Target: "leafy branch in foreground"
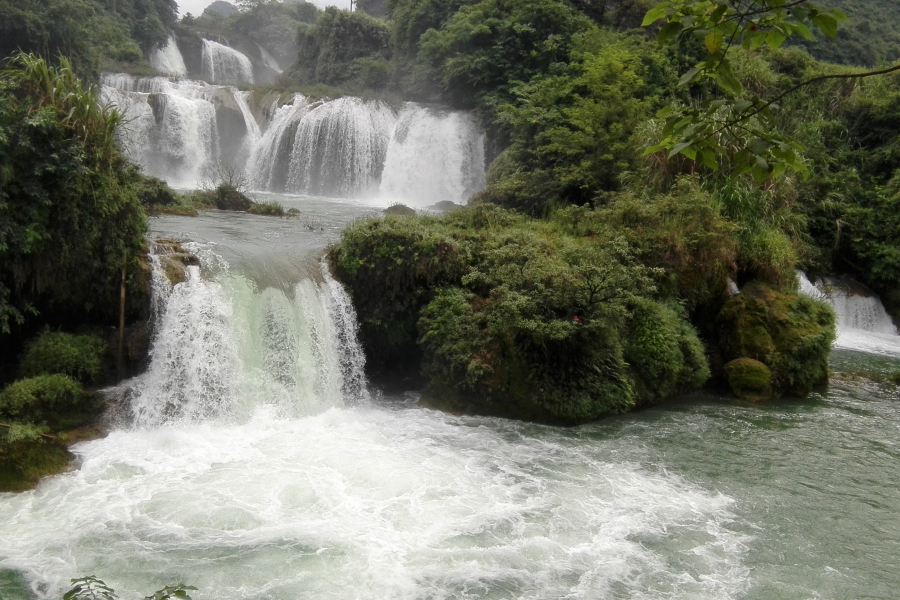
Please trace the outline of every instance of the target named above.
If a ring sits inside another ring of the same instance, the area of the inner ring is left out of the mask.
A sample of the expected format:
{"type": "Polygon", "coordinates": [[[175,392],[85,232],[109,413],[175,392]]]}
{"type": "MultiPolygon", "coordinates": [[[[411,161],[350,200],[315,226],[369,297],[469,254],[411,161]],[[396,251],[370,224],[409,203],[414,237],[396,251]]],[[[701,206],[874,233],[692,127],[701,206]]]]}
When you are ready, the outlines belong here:
{"type": "Polygon", "coordinates": [[[682,88],[710,79],[716,86],[717,96],[703,101],[696,106],[666,107],[657,115],[665,121],[662,142],[647,149],[647,154],[665,150],[670,158],[680,153],[716,171],[722,158],[730,156],[734,174],[750,173],[760,183],[769,177],[778,177],[790,171],[804,173],[806,168],[799,154],[803,149],[800,144],[777,132],[773,108],[785,97],[803,87],[826,79],[871,77],[900,70],[900,65],[876,71],[827,75],[806,80],[768,100],[746,92],[732,70],[728,52],[736,46],[753,51],[764,46],[777,49],[792,35],[798,34],[807,39],[814,39],[813,30],[817,30],[832,38],[836,37],[839,23],[848,19],[841,10],[824,8],[805,0],[728,0],[721,2],[706,0],[674,0],[660,3],[646,14],[643,25],[648,26],[664,20],[658,32],[659,45],[674,44],[688,35],[702,40],[706,53],[704,58],[680,78],[678,86],[682,88]]]}
{"type": "MultiPolygon", "coordinates": [[[[72,588],[63,596],[62,600],[119,600],[115,591],[95,576],[88,576],[83,578],[71,580],[72,588]]],[[[197,590],[196,587],[181,584],[173,586],[168,586],[144,598],[144,600],[193,600],[187,591],[197,590]]]]}

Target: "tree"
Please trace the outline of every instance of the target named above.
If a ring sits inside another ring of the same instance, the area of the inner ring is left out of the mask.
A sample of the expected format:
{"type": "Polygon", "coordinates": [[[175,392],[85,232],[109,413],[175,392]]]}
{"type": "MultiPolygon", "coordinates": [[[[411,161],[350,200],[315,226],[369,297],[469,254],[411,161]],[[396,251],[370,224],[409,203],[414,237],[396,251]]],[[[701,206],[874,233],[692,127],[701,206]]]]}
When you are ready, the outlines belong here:
{"type": "Polygon", "coordinates": [[[762,98],[745,90],[731,70],[730,54],[738,47],[753,51],[765,46],[778,49],[790,36],[799,35],[808,40],[814,39],[813,30],[817,30],[831,38],[836,37],[839,23],[847,19],[843,12],[804,0],[674,0],[660,3],[646,14],[643,25],[648,26],[663,21],[657,35],[660,45],[676,44],[688,37],[702,40],[706,56],[679,79],[678,86],[684,88],[711,81],[715,95],[686,106],[668,106],[657,114],[665,120],[662,142],[647,149],[647,153],[666,151],[669,158],[681,154],[716,171],[722,162],[729,161],[735,174],[751,173],[758,182],[792,172],[805,173],[806,169],[800,154],[803,149],[800,144],[777,132],[774,110],[781,100],[801,88],[823,80],[842,78],[865,78],[900,70],[900,65],[873,71],[828,74],[803,81],[771,98],[762,98]]]}

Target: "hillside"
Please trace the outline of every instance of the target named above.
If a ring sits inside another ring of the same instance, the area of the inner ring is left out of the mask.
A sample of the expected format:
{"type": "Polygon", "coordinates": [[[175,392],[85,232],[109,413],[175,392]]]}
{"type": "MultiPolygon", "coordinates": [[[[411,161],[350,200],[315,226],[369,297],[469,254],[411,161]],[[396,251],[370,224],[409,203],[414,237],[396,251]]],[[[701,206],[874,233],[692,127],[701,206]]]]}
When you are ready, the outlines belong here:
{"type": "Polygon", "coordinates": [[[811,43],[805,41],[802,45],[815,57],[825,61],[851,65],[870,66],[900,59],[900,2],[880,0],[828,0],[820,4],[841,8],[851,20],[841,25],[837,40],[832,40],[822,37],[811,43]]]}

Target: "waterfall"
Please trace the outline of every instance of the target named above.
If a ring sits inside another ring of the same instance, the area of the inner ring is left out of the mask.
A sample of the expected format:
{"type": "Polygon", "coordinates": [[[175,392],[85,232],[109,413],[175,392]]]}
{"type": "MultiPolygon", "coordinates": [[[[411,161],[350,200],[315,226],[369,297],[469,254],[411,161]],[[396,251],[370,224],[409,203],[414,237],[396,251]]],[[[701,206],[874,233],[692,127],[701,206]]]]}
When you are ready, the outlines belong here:
{"type": "Polygon", "coordinates": [[[164,74],[172,76],[183,77],[187,75],[187,69],[182,55],[173,36],[170,35],[166,45],[162,48],[153,51],[150,56],[149,60],[154,69],[164,74]]]}
{"type": "Polygon", "coordinates": [[[303,116],[297,126],[292,151],[287,183],[287,191],[320,195],[354,196],[367,194],[377,188],[391,130],[394,124],[394,114],[388,106],[380,102],[366,102],[357,98],[342,98],[320,104],[303,116]]]}
{"type": "Polygon", "coordinates": [[[835,312],[838,330],[856,330],[887,335],[898,335],[897,328],[878,297],[857,283],[850,280],[830,277],[811,282],[803,273],[798,271],[798,276],[801,293],[824,301],[831,305],[835,312]]]}
{"type": "Polygon", "coordinates": [[[291,102],[281,106],[275,101],[270,111],[272,118],[265,132],[253,150],[248,162],[247,175],[254,189],[277,192],[284,192],[286,188],[288,171],[294,146],[297,124],[310,110],[311,106],[303,95],[295,94],[291,102]]]}
{"type": "Polygon", "coordinates": [[[365,358],[357,340],[357,319],[345,291],[331,276],[323,260],[316,278],[308,277],[291,286],[262,288],[242,275],[232,272],[227,263],[207,250],[219,266],[208,273],[195,266],[187,267],[187,281],[170,287],[157,258],[151,256],[154,306],[157,313],[149,371],[135,380],[129,397],[135,426],[149,427],[167,424],[246,420],[258,405],[267,404],[284,417],[318,414],[329,407],[368,402],[369,396],[364,370],[365,358]]]}
{"type": "Polygon", "coordinates": [[[392,200],[402,201],[415,206],[424,206],[445,200],[464,204],[470,196],[483,188],[485,184],[484,136],[471,113],[440,111],[409,102],[402,111],[390,141],[380,188],[381,195],[392,200]]]}
{"type": "Polygon", "coordinates": [[[261,45],[257,44],[261,56],[264,63],[270,68],[279,74],[283,72],[283,70],[280,66],[275,58],[261,45]]]}
{"type": "MultiPolygon", "coordinates": [[[[379,197],[386,202],[397,201],[421,207],[447,200],[462,204],[485,185],[484,136],[471,113],[439,110],[412,103],[405,104],[398,115],[386,103],[350,97],[312,101],[298,93],[287,102],[274,98],[267,110],[254,112],[252,94],[232,87],[164,77],[137,77],[125,74],[103,74],[101,81],[101,101],[114,104],[127,115],[121,141],[127,154],[148,174],[159,177],[176,187],[196,187],[214,167],[224,162],[244,169],[253,190],[337,197],[379,197]],[[263,114],[259,121],[253,114],[263,114]]],[[[230,56],[228,47],[205,40],[204,65],[210,57],[215,81],[225,69],[226,59],[212,61],[212,56],[230,56]]]]}
{"type": "Polygon", "coordinates": [[[251,61],[247,56],[225,45],[209,40],[204,39],[202,50],[202,77],[206,80],[213,83],[222,84],[253,83],[253,70],[251,61]]]}

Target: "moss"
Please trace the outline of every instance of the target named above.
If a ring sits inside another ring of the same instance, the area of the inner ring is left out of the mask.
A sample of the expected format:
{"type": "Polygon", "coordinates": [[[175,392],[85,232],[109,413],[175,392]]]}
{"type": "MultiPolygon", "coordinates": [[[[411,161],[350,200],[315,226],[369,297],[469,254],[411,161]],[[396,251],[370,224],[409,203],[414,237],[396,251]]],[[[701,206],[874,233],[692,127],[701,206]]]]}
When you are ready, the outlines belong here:
{"type": "Polygon", "coordinates": [[[8,444],[0,444],[0,492],[13,492],[22,491],[33,488],[42,477],[60,473],[66,469],[73,457],[68,451],[64,443],[57,439],[40,438],[33,440],[21,440],[8,444]]]}
{"type": "Polygon", "coordinates": [[[148,207],[148,213],[154,216],[166,214],[171,215],[194,217],[199,215],[198,211],[194,206],[172,205],[152,205],[148,207]]]}
{"type": "Polygon", "coordinates": [[[419,367],[427,382],[423,403],[457,412],[479,413],[565,425],[581,423],[620,413],[703,384],[710,372],[703,349],[682,308],[657,301],[650,270],[634,260],[629,244],[603,230],[602,235],[580,236],[567,233],[557,222],[535,220],[488,205],[478,205],[443,216],[402,216],[359,222],[350,227],[330,254],[338,277],[347,284],[361,321],[360,336],[377,374],[393,375],[400,368],[419,367]]]}
{"type": "Polygon", "coordinates": [[[398,203],[394,204],[383,210],[384,214],[388,215],[399,216],[415,215],[417,211],[403,204],[398,203]]]}
{"type": "Polygon", "coordinates": [[[84,383],[92,383],[100,377],[104,370],[108,348],[103,339],[92,335],[74,335],[62,332],[55,332],[47,329],[36,338],[27,344],[20,363],[20,374],[24,377],[52,374],[63,374],[68,375],[84,383]]]}
{"type": "Polygon", "coordinates": [[[815,385],[826,383],[828,376],[827,360],[835,334],[835,317],[831,308],[824,303],[789,292],[775,290],[759,282],[751,282],[745,286],[741,293],[731,298],[723,307],[716,320],[719,345],[726,361],[741,358],[751,358],[765,364],[772,372],[772,382],[775,392],[802,396],[808,394],[815,385]]]}
{"type": "Polygon", "coordinates": [[[274,216],[281,217],[285,216],[285,211],[282,205],[277,202],[273,201],[272,202],[254,203],[248,208],[246,212],[257,215],[268,216],[274,216]]]}
{"type": "Polygon", "coordinates": [[[723,369],[729,385],[735,396],[742,399],[753,401],[763,401],[772,398],[772,372],[765,364],[750,358],[740,358],[731,361],[725,365],[723,369]]]}

